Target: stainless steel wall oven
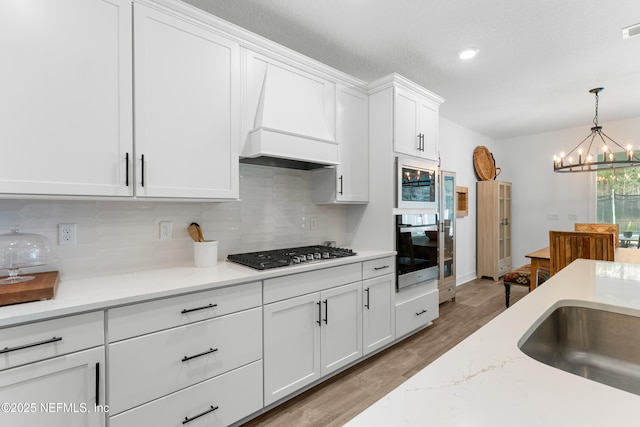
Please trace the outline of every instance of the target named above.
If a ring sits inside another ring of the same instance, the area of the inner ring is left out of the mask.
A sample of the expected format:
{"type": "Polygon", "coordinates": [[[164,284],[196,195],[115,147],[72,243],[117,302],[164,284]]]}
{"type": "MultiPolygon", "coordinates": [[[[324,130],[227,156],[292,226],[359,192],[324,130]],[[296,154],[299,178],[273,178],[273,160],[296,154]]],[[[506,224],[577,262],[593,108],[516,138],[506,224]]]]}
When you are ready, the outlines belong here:
{"type": "Polygon", "coordinates": [[[397,256],[396,260],[397,284],[398,289],[426,281],[438,279],[439,275],[438,217],[436,213],[430,214],[410,214],[396,215],[396,246],[397,256]]]}

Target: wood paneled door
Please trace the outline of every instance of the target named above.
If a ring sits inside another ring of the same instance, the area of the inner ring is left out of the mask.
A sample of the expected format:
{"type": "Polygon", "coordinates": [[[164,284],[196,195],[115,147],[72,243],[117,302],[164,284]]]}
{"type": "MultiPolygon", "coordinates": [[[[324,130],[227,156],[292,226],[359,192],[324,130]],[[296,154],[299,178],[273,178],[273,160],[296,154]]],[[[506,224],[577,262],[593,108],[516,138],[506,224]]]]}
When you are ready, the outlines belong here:
{"type": "Polygon", "coordinates": [[[577,258],[592,259],[610,261],[614,261],[615,239],[613,233],[582,232],[560,231],[549,231],[550,249],[550,272],[552,276],[577,258]]]}

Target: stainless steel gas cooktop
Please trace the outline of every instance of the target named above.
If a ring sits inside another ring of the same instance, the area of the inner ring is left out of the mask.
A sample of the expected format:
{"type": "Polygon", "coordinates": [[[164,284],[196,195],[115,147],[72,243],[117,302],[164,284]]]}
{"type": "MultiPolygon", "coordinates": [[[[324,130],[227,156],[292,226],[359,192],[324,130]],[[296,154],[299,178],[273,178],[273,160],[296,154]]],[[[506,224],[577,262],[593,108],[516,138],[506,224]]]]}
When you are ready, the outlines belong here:
{"type": "Polygon", "coordinates": [[[293,248],[257,252],[234,254],[227,255],[227,260],[259,270],[263,270],[305,263],[358,255],[350,249],[348,249],[318,245],[293,248]]]}

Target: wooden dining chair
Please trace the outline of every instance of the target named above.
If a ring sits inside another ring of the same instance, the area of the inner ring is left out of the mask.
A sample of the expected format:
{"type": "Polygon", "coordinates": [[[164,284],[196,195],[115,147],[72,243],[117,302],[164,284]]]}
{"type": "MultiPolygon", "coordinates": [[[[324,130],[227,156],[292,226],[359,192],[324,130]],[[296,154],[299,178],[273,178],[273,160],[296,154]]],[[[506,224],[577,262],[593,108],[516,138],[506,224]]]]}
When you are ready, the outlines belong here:
{"type": "Polygon", "coordinates": [[[599,223],[574,223],[574,231],[585,232],[604,232],[613,233],[614,237],[615,247],[619,247],[620,242],[619,237],[619,224],[599,223]]]}
{"type": "Polygon", "coordinates": [[[580,258],[610,261],[614,261],[615,242],[617,234],[615,238],[613,233],[557,231],[549,231],[550,251],[550,274],[552,276],[576,259],[580,258]]]}

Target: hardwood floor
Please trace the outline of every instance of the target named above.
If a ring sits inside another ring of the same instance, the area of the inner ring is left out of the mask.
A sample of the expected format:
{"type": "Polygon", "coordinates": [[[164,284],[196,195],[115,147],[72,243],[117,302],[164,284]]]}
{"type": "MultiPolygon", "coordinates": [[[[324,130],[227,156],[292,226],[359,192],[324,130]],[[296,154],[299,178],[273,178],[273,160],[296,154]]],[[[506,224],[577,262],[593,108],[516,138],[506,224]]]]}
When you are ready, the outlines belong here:
{"type": "MultiPolygon", "coordinates": [[[[340,426],[358,414],[475,331],[505,310],[504,287],[502,281],[495,282],[489,279],[476,279],[458,287],[456,301],[443,303],[440,307],[440,315],[431,326],[404,340],[262,415],[248,422],[243,426],[297,426],[340,426]]],[[[528,293],[528,289],[520,286],[511,286],[511,306],[528,293]]]]}

